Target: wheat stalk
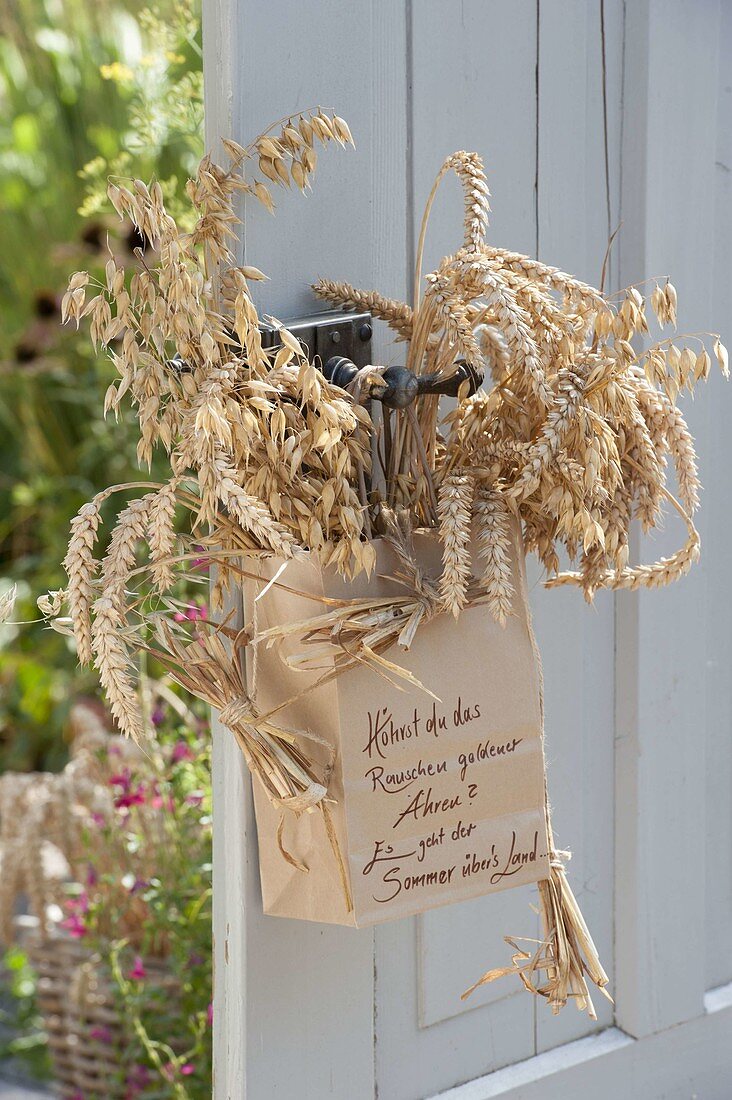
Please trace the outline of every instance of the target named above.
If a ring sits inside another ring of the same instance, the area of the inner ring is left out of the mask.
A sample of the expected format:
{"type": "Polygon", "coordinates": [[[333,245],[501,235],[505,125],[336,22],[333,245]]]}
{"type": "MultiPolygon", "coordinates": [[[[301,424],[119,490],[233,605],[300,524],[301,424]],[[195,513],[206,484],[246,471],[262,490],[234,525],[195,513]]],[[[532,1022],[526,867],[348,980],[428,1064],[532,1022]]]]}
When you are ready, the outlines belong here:
{"type": "Polygon", "coordinates": [[[94,661],[112,713],[121,731],[139,744],[143,741],[145,732],[135,682],[131,673],[132,659],[122,637],[122,622],[120,612],[113,599],[107,596],[97,598],[93,606],[92,644],[94,661]]]}
{"type": "Polygon", "coordinates": [[[63,566],[68,577],[67,598],[77,649],[78,660],[83,666],[92,663],[91,612],[94,591],[93,582],[99,565],[94,557],[93,550],[100,519],[98,506],[94,501],[84,505],[71,523],[71,536],[63,566]]]}
{"type": "Polygon", "coordinates": [[[337,282],[319,278],[311,287],[318,298],[349,310],[370,312],[373,316],[385,321],[402,339],[410,339],[412,332],[413,316],[411,308],[403,302],[388,298],[374,290],[360,290],[345,282],[337,282]]]}
{"type": "Polygon", "coordinates": [[[446,608],[457,618],[467,601],[467,591],[471,576],[470,527],[474,487],[473,478],[467,474],[452,473],[446,476],[439,489],[437,513],[439,521],[440,538],[443,546],[443,569],[440,579],[440,592],[446,608]]]}
{"type": "Polygon", "coordinates": [[[477,488],[474,510],[475,515],[478,558],[482,566],[481,585],[485,588],[491,613],[499,624],[504,625],[510,613],[514,590],[511,569],[512,548],[510,533],[510,515],[503,494],[496,489],[481,485],[477,488]]]}

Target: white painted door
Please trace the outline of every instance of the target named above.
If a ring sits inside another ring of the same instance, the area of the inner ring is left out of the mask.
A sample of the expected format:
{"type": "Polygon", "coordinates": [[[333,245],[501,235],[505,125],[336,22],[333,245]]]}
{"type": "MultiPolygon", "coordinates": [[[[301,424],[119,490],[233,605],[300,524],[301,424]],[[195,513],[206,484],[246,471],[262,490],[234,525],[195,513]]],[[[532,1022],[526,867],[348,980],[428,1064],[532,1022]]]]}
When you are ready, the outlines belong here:
{"type": "MultiPolygon", "coordinates": [[[[690,411],[707,488],[702,513],[703,565],[671,592],[599,598],[590,610],[575,592],[544,592],[533,569],[532,603],[546,680],[547,756],[557,842],[574,850],[570,877],[611,979],[616,1008],[599,999],[597,1024],[568,1007],[557,1019],[508,978],[461,1003],[459,993],[486,968],[505,961],[504,933],[533,935],[532,889],[517,890],[362,931],[262,917],[253,820],[246,770],[225,730],[215,729],[216,1100],[422,1100],[449,1089],[450,1100],[485,1100],[489,1097],[678,1097],[728,1100],[732,1086],[732,740],[730,520],[728,396],[715,378],[690,411]]],[[[415,234],[424,201],[444,155],[463,147],[483,154],[493,195],[492,241],[545,259],[596,283],[609,234],[623,221],[609,274],[615,287],[648,275],[674,274],[686,329],[732,328],[732,2],[726,0],[273,0],[203,0],[208,138],[248,139],[274,119],[316,104],[335,108],[352,125],[357,152],[323,154],[312,198],[282,197],[275,220],[254,209],[246,212],[245,257],[272,277],[260,299],[268,311],[290,317],[314,307],[307,283],[320,274],[409,297],[415,234]]],[[[438,260],[460,237],[459,189],[446,187],[433,216],[428,259],[438,260]]],[[[655,556],[679,542],[671,520],[667,532],[637,550],[655,556]]],[[[379,334],[376,361],[397,362],[400,354],[379,334]]]]}

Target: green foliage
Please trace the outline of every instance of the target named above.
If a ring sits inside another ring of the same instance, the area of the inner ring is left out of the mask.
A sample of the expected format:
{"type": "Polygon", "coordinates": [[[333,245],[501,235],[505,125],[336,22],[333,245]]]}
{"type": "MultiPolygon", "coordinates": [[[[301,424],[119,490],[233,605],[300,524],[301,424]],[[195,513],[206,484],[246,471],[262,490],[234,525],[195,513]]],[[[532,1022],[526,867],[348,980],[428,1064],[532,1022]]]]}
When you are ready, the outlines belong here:
{"type": "Polygon", "coordinates": [[[50,1065],[47,1049],[47,1038],[42,1019],[38,1013],[35,999],[37,979],[25,953],[20,947],[15,946],[7,949],[0,966],[6,1008],[0,1005],[0,1059],[12,1059],[14,1067],[34,1078],[44,1080],[50,1076],[50,1065]]]}
{"type": "MultiPolygon", "coordinates": [[[[135,469],[135,440],[131,425],[128,433],[122,424],[113,434],[98,413],[111,377],[111,365],[91,358],[73,332],[58,336],[55,363],[34,371],[27,368],[0,377],[0,570],[20,582],[17,617],[27,621],[38,617],[34,598],[46,588],[58,589],[66,582],[61,566],[70,518],[95,491],[112,481],[128,479],[135,469]]],[[[55,768],[63,761],[63,731],[66,714],[74,694],[95,689],[94,675],[77,669],[75,653],[67,640],[36,623],[19,631],[0,630],[0,769],[55,768]]]]}
{"type": "MultiPolygon", "coordinates": [[[[209,740],[206,722],[168,690],[166,700],[154,706],[151,716],[158,736],[146,755],[121,755],[117,738],[98,750],[99,782],[108,783],[112,804],[101,797],[96,804],[105,811],[91,813],[85,852],[76,865],[80,880],[67,882],[62,929],[83,944],[111,978],[121,1036],[113,1028],[91,1026],[87,1041],[109,1046],[109,1060],[118,1067],[118,1079],[130,1099],[140,1096],[150,1100],[203,1100],[210,1096],[212,1068],[211,1004],[212,1000],[211,913],[212,830],[209,740]]],[[[0,1058],[14,1056],[16,1067],[39,1076],[47,1071],[45,1031],[35,1005],[35,975],[22,951],[15,948],[7,953],[0,989],[7,1011],[0,1011],[0,1058]],[[9,1037],[3,1040],[3,1024],[9,1037]]]]}
{"type": "MultiPolygon", "coordinates": [[[[112,430],[102,419],[103,396],[113,376],[112,365],[91,353],[86,335],[60,328],[59,304],[69,273],[79,267],[102,273],[108,248],[125,261],[140,242],[129,225],[106,213],[105,189],[108,175],[158,176],[172,211],[179,209],[186,181],[202,151],[202,94],[198,0],[161,0],[148,10],[134,0],[19,0],[0,12],[0,206],[5,214],[0,262],[0,592],[10,578],[19,582],[18,619],[36,618],[35,596],[64,585],[62,567],[70,518],[99,488],[136,477],[135,432],[123,423],[112,430]]],[[[199,738],[167,718],[168,757],[158,761],[157,797],[171,799],[159,869],[134,896],[134,905],[146,907],[140,942],[111,941],[106,932],[134,893],[122,880],[149,839],[136,831],[133,811],[125,821],[121,833],[129,860],[120,859],[116,884],[100,881],[98,893],[78,883],[91,897],[84,933],[103,950],[117,981],[120,1010],[133,1022],[123,1073],[152,1080],[144,1095],[199,1098],[210,1095],[211,1063],[208,1009],[211,998],[210,885],[210,816],[207,763],[199,738]],[[130,959],[165,940],[170,948],[169,964],[180,992],[176,998],[162,998],[151,980],[129,979],[130,959]],[[195,745],[195,755],[176,750],[179,744],[195,745]]],[[[79,670],[70,640],[37,624],[21,628],[0,627],[0,769],[60,768],[65,758],[64,727],[73,697],[96,690],[95,674],[79,670]]],[[[0,1057],[12,1053],[38,1073],[47,1068],[44,1034],[34,1006],[34,978],[23,953],[14,949],[6,958],[8,1018],[15,1017],[14,1035],[0,1048],[0,1057]]]]}
{"type": "Polygon", "coordinates": [[[120,1059],[120,1077],[132,1095],[198,1100],[210,1097],[212,1066],[211,1022],[212,978],[211,941],[211,818],[208,737],[196,733],[158,705],[154,712],[161,749],[151,762],[157,777],[151,780],[149,760],[139,771],[123,769],[111,778],[116,792],[116,817],[101,828],[104,852],[117,851],[122,837],[123,851],[110,870],[107,857],[103,869],[97,869],[94,854],[101,844],[98,836],[91,842],[87,882],[73,885],[67,927],[105,960],[114,979],[119,1015],[127,1031],[120,1059]],[[154,837],[145,812],[150,805],[162,807],[163,833],[154,837]],[[155,957],[164,955],[164,978],[156,970],[155,957]],[[143,868],[153,863],[156,873],[145,878],[143,868]],[[111,930],[125,930],[124,938],[115,938],[111,930]]]}
{"type": "MultiPolygon", "coordinates": [[[[103,398],[114,372],[107,360],[94,357],[85,335],[60,329],[59,300],[70,272],[79,267],[101,272],[110,247],[124,261],[139,242],[130,226],[103,212],[107,175],[120,172],[161,179],[171,208],[175,210],[189,173],[201,153],[202,113],[199,23],[196,0],[162,0],[152,9],[140,10],[139,0],[18,0],[11,11],[0,15],[0,206],[5,212],[0,266],[0,575],[24,582],[18,618],[35,618],[35,595],[64,586],[62,563],[70,518],[99,488],[136,475],[133,432],[123,424],[112,431],[102,418],[103,398]]],[[[0,768],[57,767],[63,760],[63,732],[67,708],[74,694],[94,689],[94,676],[77,671],[75,656],[65,640],[37,624],[14,636],[0,633],[0,768]]]]}
{"type": "Polygon", "coordinates": [[[102,132],[98,155],[88,161],[80,173],[88,191],[79,212],[88,216],[107,208],[106,186],[109,176],[128,175],[133,164],[136,176],[144,178],[154,174],[160,181],[171,212],[176,216],[189,208],[179,201],[186,175],[193,174],[201,154],[202,112],[203,94],[198,16],[192,0],[176,0],[167,5],[164,14],[161,8],[144,9],[140,14],[139,25],[144,49],[124,61],[118,60],[102,66],[100,72],[104,79],[113,83],[127,106],[127,129],[122,147],[111,140],[108,132],[102,132]]]}
{"type": "Polygon", "coordinates": [[[31,318],[34,296],[39,287],[59,287],[69,272],[67,246],[79,238],[82,223],[77,209],[99,199],[107,173],[127,164],[131,154],[137,175],[180,180],[180,189],[200,154],[202,109],[199,22],[195,0],[162,0],[153,9],[139,11],[139,0],[96,0],[92,5],[84,0],[18,0],[0,19],[0,205],[6,212],[0,268],[0,310],[6,340],[12,340],[31,318]],[[92,161],[98,165],[94,182],[78,173],[92,161]]]}

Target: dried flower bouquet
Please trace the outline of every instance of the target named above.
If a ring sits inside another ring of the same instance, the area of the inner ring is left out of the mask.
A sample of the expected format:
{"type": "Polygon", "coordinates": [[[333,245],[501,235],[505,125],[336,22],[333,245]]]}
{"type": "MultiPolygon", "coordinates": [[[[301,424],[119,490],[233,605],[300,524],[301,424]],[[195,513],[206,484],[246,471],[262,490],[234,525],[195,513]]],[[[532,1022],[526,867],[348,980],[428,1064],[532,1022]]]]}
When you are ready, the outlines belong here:
{"type": "MultiPolygon", "coordinates": [[[[138,741],[145,735],[136,695],[133,653],[147,650],[185,687],[218,708],[275,805],[298,811],[326,810],[328,774],[315,774],[305,736],[278,724],[277,713],[259,714],[240,670],[240,648],[300,637],[303,666],[329,651],[336,659],[333,676],[358,660],[391,677],[407,676],[390,649],[408,645],[424,619],[481,601],[500,623],[511,614],[510,522],[520,518],[526,549],[540,556],[552,585],[577,584],[590,600],[597,589],[664,585],[687,571],[700,552],[692,517],[700,498],[694,445],[675,399],[710,374],[711,351],[727,375],[727,354],[718,336],[666,337],[639,352],[634,345],[648,334],[651,310],[660,326],[676,324],[676,292],[668,280],[655,285],[648,301],[636,286],[611,297],[550,266],[486,243],[490,196],[480,157],[460,151],[446,160],[431,192],[420,232],[412,306],[340,282],[318,281],[315,294],[335,305],[368,310],[391,327],[404,350],[411,395],[428,379],[437,385],[418,400],[383,401],[379,416],[366,411],[393,387],[388,367],[367,366],[343,389],[326,379],[297,339],[278,321],[280,348],[264,349],[250,287],[263,273],[235,261],[237,204],[242,193],[271,210],[273,186],[308,188],[316,163],[315,145],[352,141],[345,121],[315,109],[277,124],[246,148],[224,141],[229,167],[205,157],[187,192],[199,218],[192,233],[184,233],[166,211],[158,183],[110,184],[109,197],[119,215],[131,218],[148,244],[132,278],[110,258],[105,285],[93,285],[84,271],[73,276],[63,303],[64,319],[89,318],[93,342],[108,348],[120,375],[105,397],[111,412],[128,396],[140,420],[139,460],[148,464],[157,445],[170,455],[170,481],[119,486],[99,495],[74,518],[65,564],[69,586],[40,600],[43,613],[74,632],[80,661],[95,664],[120,728],[138,741]],[[220,611],[227,586],[251,574],[251,556],[310,556],[349,577],[374,568],[373,535],[390,539],[402,564],[403,598],[364,606],[363,600],[326,605],[316,617],[257,636],[255,629],[236,630],[230,619],[191,623],[177,613],[176,582],[194,578],[202,560],[217,571],[211,601],[220,611]],[[459,249],[422,280],[422,255],[431,206],[441,179],[454,170],[464,188],[464,237],[459,249]],[[646,530],[658,524],[666,502],[679,511],[687,538],[675,555],[649,565],[629,564],[629,528],[636,516],[646,530]],[[440,577],[424,577],[411,556],[411,533],[434,527],[442,543],[443,569],[440,577]],[[111,493],[136,494],[120,511],[102,561],[95,556],[101,506],[111,493]],[[458,401],[442,422],[437,391],[452,385],[458,401]],[[675,469],[679,501],[665,488],[669,459],[675,469]],[[472,575],[471,531],[477,544],[481,575],[472,575]],[[559,572],[561,546],[575,568],[559,572]]],[[[602,987],[605,977],[557,858],[542,897],[548,938],[533,957],[519,950],[514,961],[528,987],[547,996],[556,1010],[572,994],[591,1009],[584,973],[602,987]]]]}

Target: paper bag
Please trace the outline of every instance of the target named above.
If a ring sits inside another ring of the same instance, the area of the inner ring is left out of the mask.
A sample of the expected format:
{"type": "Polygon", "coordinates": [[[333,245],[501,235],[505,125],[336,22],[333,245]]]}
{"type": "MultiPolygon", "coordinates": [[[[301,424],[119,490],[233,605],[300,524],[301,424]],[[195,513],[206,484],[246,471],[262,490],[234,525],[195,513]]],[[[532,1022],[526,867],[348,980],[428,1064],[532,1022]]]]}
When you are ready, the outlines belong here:
{"type": "MultiPolygon", "coordinates": [[[[327,811],[342,858],[341,870],[321,812],[295,813],[272,806],[259,782],[254,784],[263,906],[267,914],[357,926],[372,924],[549,877],[539,659],[531,632],[520,534],[513,530],[513,613],[502,628],[483,604],[464,609],[458,620],[443,612],[419,627],[408,653],[393,645],[388,659],[410,671],[426,690],[361,664],[321,683],[327,669],[305,672],[287,667],[288,648],[258,645],[248,654],[247,675],[260,714],[292,701],[278,712],[278,721],[312,739],[301,742],[322,773],[329,773],[327,811]],[[344,871],[353,905],[349,912],[343,882],[344,871]]],[[[255,615],[257,631],[323,614],[322,596],[337,600],[402,594],[393,576],[398,564],[393,548],[383,540],[376,540],[377,564],[373,576],[348,582],[311,563],[292,562],[254,604],[255,596],[277,572],[278,564],[261,565],[261,582],[248,584],[245,599],[248,621],[255,615]]],[[[429,575],[440,575],[439,541],[427,534],[415,537],[415,549],[420,567],[429,575]]]]}

